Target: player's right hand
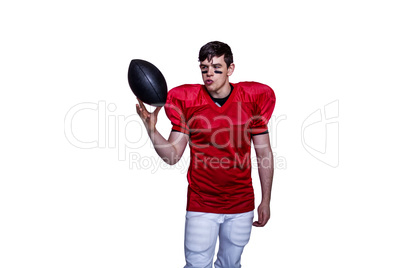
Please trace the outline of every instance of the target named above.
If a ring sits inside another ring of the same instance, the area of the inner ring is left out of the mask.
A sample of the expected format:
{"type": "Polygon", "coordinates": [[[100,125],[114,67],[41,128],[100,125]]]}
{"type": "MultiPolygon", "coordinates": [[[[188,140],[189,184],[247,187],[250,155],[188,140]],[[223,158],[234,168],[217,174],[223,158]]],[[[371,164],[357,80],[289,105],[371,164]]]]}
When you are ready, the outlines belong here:
{"type": "Polygon", "coordinates": [[[137,98],[139,104],[136,104],[136,109],[138,114],[142,120],[148,132],[149,133],[153,133],[156,129],[157,118],[158,114],[162,107],[157,107],[152,114],[146,108],[144,104],[141,100],[137,98]]]}

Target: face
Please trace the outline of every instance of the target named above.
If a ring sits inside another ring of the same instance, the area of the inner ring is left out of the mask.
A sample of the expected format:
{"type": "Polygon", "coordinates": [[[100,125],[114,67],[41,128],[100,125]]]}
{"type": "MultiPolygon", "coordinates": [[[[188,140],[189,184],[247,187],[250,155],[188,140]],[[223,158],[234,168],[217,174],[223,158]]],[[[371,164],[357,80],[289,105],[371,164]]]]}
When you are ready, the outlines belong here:
{"type": "Polygon", "coordinates": [[[214,56],[210,62],[206,59],[200,63],[200,67],[204,84],[208,91],[215,97],[219,97],[219,93],[225,90],[230,90],[229,80],[229,76],[233,73],[234,69],[234,64],[232,63],[228,68],[224,60],[224,55],[218,57],[214,56]]]}

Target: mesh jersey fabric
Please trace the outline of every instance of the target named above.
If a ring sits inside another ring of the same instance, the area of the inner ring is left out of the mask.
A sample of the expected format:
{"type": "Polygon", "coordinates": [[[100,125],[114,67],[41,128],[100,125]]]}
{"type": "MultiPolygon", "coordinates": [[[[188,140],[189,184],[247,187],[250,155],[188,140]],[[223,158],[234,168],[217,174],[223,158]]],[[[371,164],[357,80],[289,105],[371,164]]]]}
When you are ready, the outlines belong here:
{"type": "Polygon", "coordinates": [[[187,210],[191,211],[215,213],[244,213],[254,209],[254,194],[251,175],[251,135],[267,132],[267,125],[274,109],[276,100],[274,92],[269,86],[255,82],[232,83],[233,89],[228,100],[219,108],[213,101],[203,85],[195,84],[188,84],[171,89],[168,93],[167,101],[165,105],[165,111],[172,124],[172,130],[181,132],[189,135],[190,155],[190,163],[187,174],[188,185],[187,204],[187,210]]]}

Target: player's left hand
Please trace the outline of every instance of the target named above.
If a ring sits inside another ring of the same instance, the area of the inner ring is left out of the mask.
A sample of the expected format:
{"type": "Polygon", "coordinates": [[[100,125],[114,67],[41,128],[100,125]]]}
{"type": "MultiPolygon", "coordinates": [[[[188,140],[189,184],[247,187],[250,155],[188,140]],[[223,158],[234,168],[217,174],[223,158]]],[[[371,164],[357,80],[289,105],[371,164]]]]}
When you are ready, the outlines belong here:
{"type": "Polygon", "coordinates": [[[258,220],[253,223],[253,226],[258,227],[262,227],[266,225],[270,217],[270,208],[269,204],[263,203],[261,203],[258,208],[257,210],[258,216],[258,220]]]}

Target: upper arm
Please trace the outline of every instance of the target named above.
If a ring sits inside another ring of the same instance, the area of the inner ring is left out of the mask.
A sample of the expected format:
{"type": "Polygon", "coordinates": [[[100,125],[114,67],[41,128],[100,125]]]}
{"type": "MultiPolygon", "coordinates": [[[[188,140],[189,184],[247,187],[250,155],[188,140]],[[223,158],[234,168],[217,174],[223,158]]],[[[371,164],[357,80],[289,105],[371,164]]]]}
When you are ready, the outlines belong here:
{"type": "Polygon", "coordinates": [[[184,151],[189,140],[189,135],[178,131],[171,131],[168,141],[174,146],[176,152],[176,156],[177,158],[175,162],[179,161],[184,151]]]}
{"type": "Polygon", "coordinates": [[[259,157],[267,157],[271,155],[272,153],[272,151],[269,138],[269,133],[265,133],[267,134],[256,135],[252,136],[252,140],[254,144],[254,147],[256,152],[256,156],[259,157]]]}
{"type": "Polygon", "coordinates": [[[269,138],[269,134],[268,133],[266,134],[256,135],[252,137],[256,154],[258,165],[259,173],[263,170],[269,170],[273,171],[274,162],[273,155],[271,147],[269,138]]]}

